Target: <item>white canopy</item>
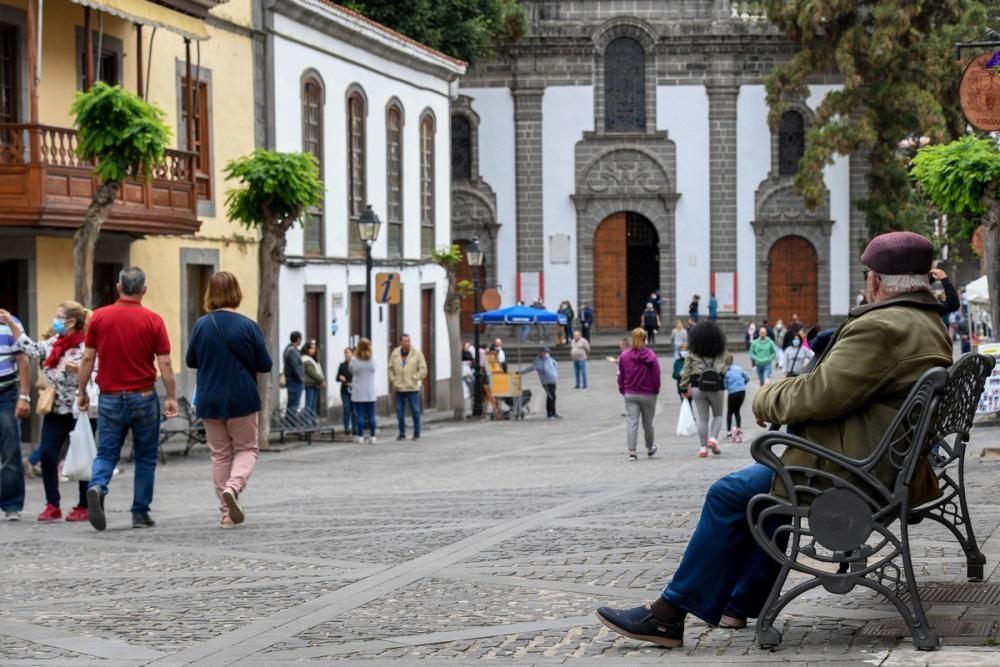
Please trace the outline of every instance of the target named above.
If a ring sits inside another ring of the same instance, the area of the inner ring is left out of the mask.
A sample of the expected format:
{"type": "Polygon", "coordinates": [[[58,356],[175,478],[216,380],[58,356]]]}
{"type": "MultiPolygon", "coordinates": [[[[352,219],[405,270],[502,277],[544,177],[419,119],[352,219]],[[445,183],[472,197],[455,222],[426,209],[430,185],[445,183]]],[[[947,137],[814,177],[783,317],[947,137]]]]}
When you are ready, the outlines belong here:
{"type": "Polygon", "coordinates": [[[967,284],[965,288],[970,303],[987,304],[990,302],[987,277],[984,275],[976,280],[967,284]]]}

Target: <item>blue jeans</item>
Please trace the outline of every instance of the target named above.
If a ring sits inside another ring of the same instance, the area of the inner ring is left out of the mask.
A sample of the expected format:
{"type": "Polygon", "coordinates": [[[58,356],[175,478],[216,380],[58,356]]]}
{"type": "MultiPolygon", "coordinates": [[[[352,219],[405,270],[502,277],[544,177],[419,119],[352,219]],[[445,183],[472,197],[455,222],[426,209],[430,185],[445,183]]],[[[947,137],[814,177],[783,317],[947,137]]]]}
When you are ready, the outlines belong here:
{"type": "Polygon", "coordinates": [[[20,425],[15,415],[15,411],[19,390],[17,382],[0,390],[0,510],[7,512],[20,512],[23,508],[25,493],[24,475],[20,439],[20,425]]]}
{"type": "Polygon", "coordinates": [[[314,418],[318,416],[319,387],[315,386],[305,386],[305,411],[307,415],[314,418]]]}
{"type": "Polygon", "coordinates": [[[420,391],[397,391],[395,394],[397,420],[398,422],[399,434],[405,436],[406,428],[405,417],[406,409],[406,405],[409,404],[413,420],[414,430],[414,435],[419,436],[421,431],[420,396],[420,391]]]}
{"type": "Polygon", "coordinates": [[[697,526],[678,567],[662,594],[663,598],[712,625],[718,625],[723,611],[727,608],[738,616],[750,618],[758,616],[767,598],[779,569],[778,564],[758,545],[751,535],[746,512],[751,497],[770,490],[774,472],[760,464],[754,464],[739,471],[728,474],[714,483],[708,491],[697,526]]]}
{"type": "Polygon", "coordinates": [[[772,373],[772,363],[767,363],[766,365],[760,366],[761,365],[756,366],[760,384],[763,386],[766,380],[771,377],[772,373]]]}
{"type": "Polygon", "coordinates": [[[90,488],[97,487],[102,495],[106,495],[128,431],[132,431],[134,466],[134,481],[132,513],[144,513],[149,511],[152,502],[159,445],[160,408],[158,396],[154,393],[143,395],[137,391],[120,395],[100,394],[98,406],[98,437],[97,456],[93,464],[90,488]]]}
{"type": "Polygon", "coordinates": [[[575,376],[576,388],[587,388],[587,364],[586,360],[574,360],[573,363],[575,376]]]}
{"type": "Polygon", "coordinates": [[[341,395],[343,414],[343,422],[345,435],[352,432],[352,422],[353,410],[350,392],[341,391],[341,395]]]}
{"type": "Polygon", "coordinates": [[[300,383],[286,382],[287,396],[286,414],[295,414],[299,412],[299,407],[304,389],[304,384],[300,383]]]}
{"type": "Polygon", "coordinates": [[[362,436],[366,423],[371,436],[375,435],[376,426],[375,417],[375,401],[369,402],[353,402],[352,405],[354,413],[354,427],[356,436],[362,436]]]}

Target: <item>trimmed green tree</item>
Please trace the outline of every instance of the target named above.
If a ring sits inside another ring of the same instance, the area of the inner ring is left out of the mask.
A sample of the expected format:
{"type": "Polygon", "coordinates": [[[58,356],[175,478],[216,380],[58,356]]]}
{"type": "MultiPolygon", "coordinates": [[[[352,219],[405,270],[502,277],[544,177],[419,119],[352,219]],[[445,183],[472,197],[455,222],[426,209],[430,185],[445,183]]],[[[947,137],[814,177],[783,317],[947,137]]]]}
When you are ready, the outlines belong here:
{"type": "Polygon", "coordinates": [[[870,236],[894,229],[925,230],[928,218],[925,203],[916,195],[907,174],[907,155],[899,147],[904,140],[928,136],[933,142],[945,142],[964,133],[965,123],[958,106],[958,85],[962,69],[954,60],[954,42],[982,33],[986,26],[986,0],[863,0],[857,1],[767,0],[768,15],[798,49],[788,62],[775,68],[766,82],[771,127],[776,129],[789,98],[806,96],[812,76],[836,73],[843,79],[843,88],[829,93],[818,107],[807,137],[806,148],[794,183],[808,206],[816,207],[824,196],[823,171],[835,156],[861,152],[869,156],[868,197],[858,203],[866,215],[870,236]]]}
{"type": "Polygon", "coordinates": [[[162,164],[171,133],[164,121],[163,111],[120,86],[111,86],[99,81],[89,91],[78,93],[71,107],[78,138],[77,153],[81,160],[94,163],[97,185],[83,222],[74,235],[75,300],[90,308],[93,304],[93,272],[95,248],[103,225],[109,217],[116,197],[126,177],[150,181],[154,169],[162,164]]]}
{"type": "Polygon", "coordinates": [[[345,6],[424,44],[472,64],[493,53],[498,44],[518,41],[527,30],[527,13],[517,0],[346,0],[345,6]]]}
{"type": "MultiPolygon", "coordinates": [[[[225,168],[226,179],[237,182],[237,186],[227,192],[225,203],[229,218],[260,234],[258,252],[259,268],[257,321],[273,349],[279,349],[276,333],[279,276],[280,268],[285,259],[286,234],[295,224],[300,224],[308,209],[323,204],[325,186],[319,177],[318,164],[310,153],[283,153],[259,149],[249,155],[229,162],[225,168]]],[[[265,448],[269,440],[273,393],[271,389],[271,373],[258,376],[258,389],[263,403],[259,419],[259,444],[265,448]]]]}
{"type": "Polygon", "coordinates": [[[445,270],[447,286],[444,302],[444,308],[450,348],[451,370],[449,386],[454,419],[459,420],[464,419],[464,397],[461,350],[462,346],[461,335],[461,304],[471,288],[469,281],[458,281],[457,276],[457,267],[463,260],[462,249],[456,244],[452,244],[450,247],[436,250],[432,253],[432,260],[445,270]]]}
{"type": "Polygon", "coordinates": [[[918,151],[912,162],[911,173],[931,201],[943,212],[966,219],[981,218],[985,236],[984,242],[986,274],[988,279],[992,322],[995,332],[1000,324],[1000,204],[998,190],[1000,186],[1000,150],[993,140],[968,135],[947,144],[926,146],[918,151]]]}

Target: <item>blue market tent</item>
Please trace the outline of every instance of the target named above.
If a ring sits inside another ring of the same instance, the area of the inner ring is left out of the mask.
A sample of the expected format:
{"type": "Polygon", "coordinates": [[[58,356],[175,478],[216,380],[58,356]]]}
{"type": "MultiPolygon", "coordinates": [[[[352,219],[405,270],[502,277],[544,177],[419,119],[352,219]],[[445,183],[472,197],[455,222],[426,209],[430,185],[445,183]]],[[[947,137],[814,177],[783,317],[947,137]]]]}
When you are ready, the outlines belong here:
{"type": "Polygon", "coordinates": [[[473,316],[473,323],[480,324],[522,325],[524,324],[557,325],[565,326],[568,322],[564,315],[537,308],[518,305],[506,308],[478,313],[473,316]]]}

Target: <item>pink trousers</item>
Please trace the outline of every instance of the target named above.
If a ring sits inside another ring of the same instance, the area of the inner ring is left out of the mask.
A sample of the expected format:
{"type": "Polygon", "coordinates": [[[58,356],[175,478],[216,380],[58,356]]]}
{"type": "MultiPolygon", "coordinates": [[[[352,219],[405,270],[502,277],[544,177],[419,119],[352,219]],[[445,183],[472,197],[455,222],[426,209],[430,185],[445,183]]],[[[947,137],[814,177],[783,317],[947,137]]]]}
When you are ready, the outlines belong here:
{"type": "Polygon", "coordinates": [[[259,453],[257,424],[258,412],[247,416],[225,420],[217,419],[205,419],[204,423],[213,466],[213,479],[222,514],[227,515],[227,508],[222,499],[222,492],[228,487],[236,491],[238,495],[242,493],[254,468],[259,453]]]}

